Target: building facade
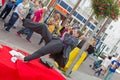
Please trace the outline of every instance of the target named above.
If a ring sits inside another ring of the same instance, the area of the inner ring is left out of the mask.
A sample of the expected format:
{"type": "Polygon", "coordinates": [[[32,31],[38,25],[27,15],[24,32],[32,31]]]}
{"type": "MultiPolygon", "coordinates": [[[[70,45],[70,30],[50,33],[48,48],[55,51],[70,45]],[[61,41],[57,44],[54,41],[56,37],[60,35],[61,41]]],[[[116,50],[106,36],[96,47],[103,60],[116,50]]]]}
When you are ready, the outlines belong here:
{"type": "MultiPolygon", "coordinates": [[[[55,14],[53,13],[59,12],[62,16],[62,21],[64,21],[70,13],[76,4],[78,0],[51,0],[51,4],[52,3],[54,4],[49,6],[49,12],[48,10],[45,20],[46,22],[49,18],[50,17],[53,15],[55,14]]],[[[88,19],[92,12],[91,4],[90,0],[82,0],[79,7],[77,9],[72,16],[68,21],[68,23],[69,23],[74,26],[76,24],[82,28],[83,27],[85,23],[88,19]]],[[[84,31],[87,33],[88,32],[92,32],[95,28],[98,23],[98,21],[93,17],[92,19],[88,24],[84,31]]]]}
{"type": "Polygon", "coordinates": [[[102,52],[103,53],[107,55],[112,54],[116,55],[116,56],[120,55],[120,27],[119,29],[120,23],[120,19],[117,21],[113,21],[109,24],[111,25],[108,25],[107,29],[105,31],[104,35],[102,36],[103,42],[102,46],[106,46],[105,47],[102,52]]]}

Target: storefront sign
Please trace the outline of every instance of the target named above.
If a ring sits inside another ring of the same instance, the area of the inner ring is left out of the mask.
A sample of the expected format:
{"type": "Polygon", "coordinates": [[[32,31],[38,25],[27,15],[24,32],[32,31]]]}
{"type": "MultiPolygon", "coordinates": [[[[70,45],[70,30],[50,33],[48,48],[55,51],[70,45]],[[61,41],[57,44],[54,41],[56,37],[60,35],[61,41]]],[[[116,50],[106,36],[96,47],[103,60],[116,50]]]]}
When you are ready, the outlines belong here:
{"type": "Polygon", "coordinates": [[[58,4],[57,4],[55,8],[62,13],[62,14],[67,15],[68,12],[58,4]]]}

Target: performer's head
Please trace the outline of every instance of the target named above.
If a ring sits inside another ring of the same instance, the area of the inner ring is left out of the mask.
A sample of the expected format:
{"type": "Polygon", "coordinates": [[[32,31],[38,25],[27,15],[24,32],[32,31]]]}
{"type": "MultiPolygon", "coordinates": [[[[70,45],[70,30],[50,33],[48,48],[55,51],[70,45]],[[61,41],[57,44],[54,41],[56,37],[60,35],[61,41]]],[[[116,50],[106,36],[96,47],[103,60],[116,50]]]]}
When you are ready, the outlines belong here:
{"type": "Polygon", "coordinates": [[[83,34],[80,30],[77,29],[73,29],[71,33],[71,35],[77,38],[81,37],[83,34]]]}

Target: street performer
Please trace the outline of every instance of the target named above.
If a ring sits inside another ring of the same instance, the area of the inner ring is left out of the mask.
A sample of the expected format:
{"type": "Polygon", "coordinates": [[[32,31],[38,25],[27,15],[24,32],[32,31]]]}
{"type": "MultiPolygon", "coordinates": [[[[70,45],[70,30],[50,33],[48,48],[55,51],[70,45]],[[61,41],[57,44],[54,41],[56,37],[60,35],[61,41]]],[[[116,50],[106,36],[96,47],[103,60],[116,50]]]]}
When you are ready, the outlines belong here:
{"type": "Polygon", "coordinates": [[[36,51],[32,54],[28,56],[26,56],[20,60],[26,61],[30,61],[41,57],[42,56],[46,55],[47,54],[51,54],[55,57],[52,57],[56,60],[54,61],[57,61],[60,67],[64,67],[66,63],[68,60],[70,51],[74,48],[75,48],[78,43],[79,36],[80,38],[82,35],[82,33],[77,29],[72,30],[70,33],[66,33],[62,39],[61,39],[58,37],[52,37],[52,36],[49,31],[47,27],[44,23],[39,23],[33,22],[29,20],[25,19],[23,19],[23,26],[28,28],[39,34],[41,34],[41,35],[45,41],[46,43],[46,45],[41,48],[40,49],[36,51]]]}

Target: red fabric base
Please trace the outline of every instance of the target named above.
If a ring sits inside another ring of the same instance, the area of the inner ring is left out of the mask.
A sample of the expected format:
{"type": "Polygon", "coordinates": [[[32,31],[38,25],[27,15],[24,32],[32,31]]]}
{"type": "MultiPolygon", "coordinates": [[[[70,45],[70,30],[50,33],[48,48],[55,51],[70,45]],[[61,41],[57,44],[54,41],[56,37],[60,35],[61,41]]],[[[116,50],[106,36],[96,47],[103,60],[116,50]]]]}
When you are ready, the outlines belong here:
{"type": "MultiPolygon", "coordinates": [[[[10,50],[12,50],[12,48],[3,45],[3,48],[0,49],[0,80],[66,80],[63,76],[54,69],[52,69],[48,68],[39,62],[39,59],[34,60],[27,63],[25,63],[19,60],[15,63],[12,62],[11,59],[12,56],[9,53],[10,50]]],[[[21,50],[16,50],[19,51],[21,52],[21,50]]]]}

